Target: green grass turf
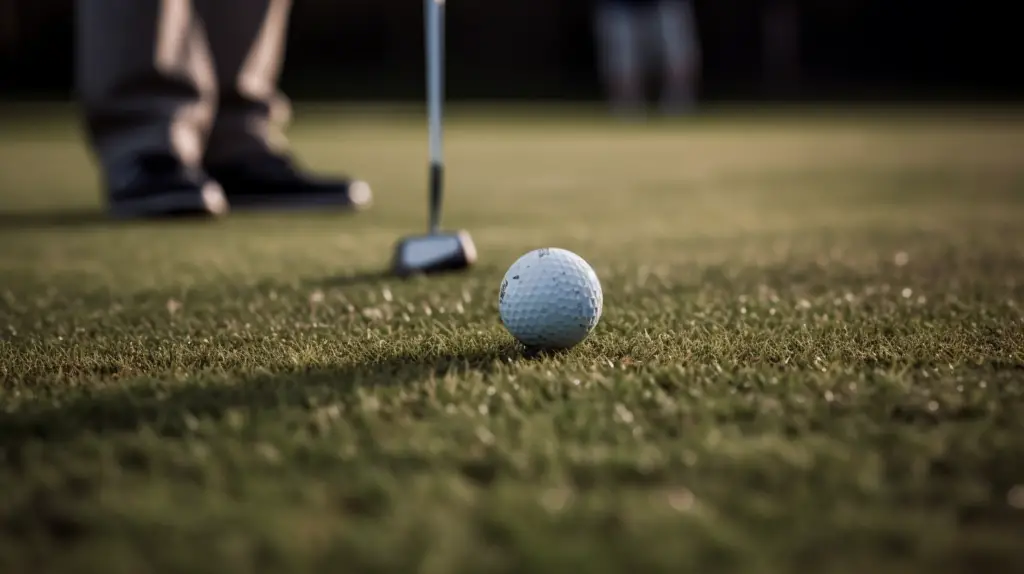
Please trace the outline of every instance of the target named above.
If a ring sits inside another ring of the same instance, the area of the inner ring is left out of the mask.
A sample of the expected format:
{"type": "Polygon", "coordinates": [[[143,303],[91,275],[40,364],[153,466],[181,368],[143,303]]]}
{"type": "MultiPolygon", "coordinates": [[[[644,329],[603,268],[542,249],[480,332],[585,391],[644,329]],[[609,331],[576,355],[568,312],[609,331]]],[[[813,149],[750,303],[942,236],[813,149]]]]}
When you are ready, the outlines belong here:
{"type": "Polygon", "coordinates": [[[239,215],[217,224],[110,224],[92,215],[100,206],[94,175],[71,116],[7,118],[0,148],[0,572],[126,572],[687,572],[1009,572],[1024,569],[1024,115],[936,112],[772,116],[719,112],[696,120],[629,125],[583,114],[455,113],[447,133],[450,190],[446,223],[472,230],[482,256],[480,267],[465,275],[404,282],[377,276],[398,237],[423,227],[426,141],[422,116],[299,108],[293,134],[298,154],[313,168],[353,170],[375,183],[378,203],[367,215],[239,215]],[[565,355],[523,359],[499,323],[496,291],[505,268],[525,250],[554,245],[577,251],[594,265],[605,287],[605,316],[590,340],[565,355]]]}

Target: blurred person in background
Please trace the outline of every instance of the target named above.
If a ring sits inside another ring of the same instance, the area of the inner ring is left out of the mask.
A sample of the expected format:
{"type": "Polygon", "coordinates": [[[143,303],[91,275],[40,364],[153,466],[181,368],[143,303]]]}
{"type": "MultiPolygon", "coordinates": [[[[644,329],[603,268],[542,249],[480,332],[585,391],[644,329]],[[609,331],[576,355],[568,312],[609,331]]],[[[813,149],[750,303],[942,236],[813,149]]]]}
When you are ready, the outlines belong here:
{"type": "Polygon", "coordinates": [[[656,66],[660,66],[662,85],[660,104],[662,112],[671,114],[689,111],[695,105],[700,63],[700,49],[691,0],[597,0],[595,20],[601,71],[611,105],[616,112],[630,115],[641,113],[646,105],[646,86],[648,75],[656,66]]]}
{"type": "Polygon", "coordinates": [[[347,177],[319,178],[302,172],[290,156],[282,131],[290,115],[290,104],[278,89],[292,0],[79,0],[77,4],[76,89],[84,114],[87,139],[100,163],[111,215],[129,218],[221,215],[232,209],[335,207],[346,211],[366,207],[372,199],[368,184],[347,177]]]}

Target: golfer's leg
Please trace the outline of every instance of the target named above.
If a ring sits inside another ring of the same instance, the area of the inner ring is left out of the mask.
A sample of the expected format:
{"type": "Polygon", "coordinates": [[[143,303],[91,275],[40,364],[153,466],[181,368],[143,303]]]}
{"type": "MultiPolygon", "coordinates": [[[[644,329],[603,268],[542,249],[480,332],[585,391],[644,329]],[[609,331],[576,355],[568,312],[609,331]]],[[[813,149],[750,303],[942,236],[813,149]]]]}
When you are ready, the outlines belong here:
{"type": "Polygon", "coordinates": [[[206,161],[220,163],[257,154],[284,151],[286,142],[282,133],[291,113],[288,100],[277,88],[285,53],[286,35],[292,0],[195,0],[197,10],[206,28],[218,81],[219,102],[218,111],[208,143],[206,161]]]}
{"type": "Polygon", "coordinates": [[[695,104],[700,62],[700,49],[691,0],[661,0],[657,8],[657,31],[664,63],[664,88],[661,100],[662,109],[667,112],[681,112],[689,109],[695,104]]]}
{"type": "Polygon", "coordinates": [[[640,61],[641,54],[637,26],[637,8],[630,4],[612,0],[605,0],[598,3],[595,23],[596,27],[595,34],[599,42],[598,53],[600,60],[600,68],[612,107],[618,112],[631,113],[640,111],[644,104],[643,71],[640,61]]]}
{"type": "Polygon", "coordinates": [[[126,216],[138,216],[223,211],[223,198],[196,171],[201,159],[204,130],[211,120],[214,84],[200,29],[196,27],[188,0],[79,0],[76,13],[77,32],[76,79],[78,96],[84,112],[87,137],[101,165],[113,211],[126,216]]]}
{"type": "Polygon", "coordinates": [[[277,87],[285,54],[286,33],[292,0],[194,0],[206,27],[218,79],[219,103],[205,158],[206,169],[223,187],[233,208],[262,208],[330,206],[348,208],[364,207],[370,203],[371,196],[368,184],[346,178],[328,179],[314,178],[300,172],[287,154],[283,128],[290,115],[289,103],[277,87]]]}

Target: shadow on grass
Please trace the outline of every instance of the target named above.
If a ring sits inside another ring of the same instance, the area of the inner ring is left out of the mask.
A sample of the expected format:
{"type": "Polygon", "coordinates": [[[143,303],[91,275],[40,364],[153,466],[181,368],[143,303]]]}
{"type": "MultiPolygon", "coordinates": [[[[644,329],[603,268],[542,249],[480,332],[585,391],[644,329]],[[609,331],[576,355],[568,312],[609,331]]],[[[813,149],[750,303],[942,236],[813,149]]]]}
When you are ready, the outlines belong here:
{"type": "Polygon", "coordinates": [[[229,375],[215,375],[205,378],[196,377],[171,389],[161,384],[132,384],[122,389],[81,396],[58,405],[49,400],[26,406],[15,412],[0,413],[0,454],[5,454],[6,463],[15,463],[20,446],[31,440],[54,441],[72,440],[85,434],[104,434],[126,432],[147,428],[162,436],[179,436],[188,432],[189,421],[206,418],[218,419],[235,410],[259,411],[286,408],[309,408],[312,404],[354,403],[361,391],[408,385],[435,377],[473,372],[490,373],[511,361],[537,359],[540,355],[526,355],[516,346],[508,344],[468,353],[435,353],[398,355],[367,363],[329,367],[298,368],[259,374],[243,374],[234,379],[229,375]]]}
{"type": "Polygon", "coordinates": [[[37,230],[111,227],[168,225],[183,224],[194,222],[213,221],[215,218],[193,217],[189,216],[160,218],[134,219],[116,219],[100,209],[75,209],[39,211],[8,211],[0,212],[0,230],[37,230]]]}
{"type": "Polygon", "coordinates": [[[376,282],[388,281],[401,282],[414,282],[437,277],[465,275],[469,271],[465,269],[439,271],[429,274],[422,273],[405,276],[399,276],[391,268],[383,269],[350,275],[339,275],[316,280],[312,284],[321,288],[344,287],[368,284],[376,282]]]}
{"type": "Polygon", "coordinates": [[[0,212],[0,229],[13,230],[89,227],[113,223],[106,213],[100,210],[83,208],[40,211],[6,211],[0,212]]]}
{"type": "Polygon", "coordinates": [[[311,282],[312,286],[323,288],[340,288],[370,284],[396,278],[397,277],[387,270],[370,271],[349,275],[339,275],[316,280],[311,282]]]}

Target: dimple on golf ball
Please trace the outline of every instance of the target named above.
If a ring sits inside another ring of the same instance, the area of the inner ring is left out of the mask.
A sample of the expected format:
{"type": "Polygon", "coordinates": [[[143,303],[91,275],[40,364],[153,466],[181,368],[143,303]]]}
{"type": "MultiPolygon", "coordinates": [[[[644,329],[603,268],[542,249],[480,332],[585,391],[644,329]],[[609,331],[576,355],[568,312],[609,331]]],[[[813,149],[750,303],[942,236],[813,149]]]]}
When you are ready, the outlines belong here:
{"type": "Polygon", "coordinates": [[[558,248],[544,248],[529,252],[515,261],[506,273],[500,287],[499,309],[502,322],[510,334],[526,347],[544,349],[567,349],[583,341],[597,325],[603,311],[603,292],[595,271],[583,258],[567,250],[558,248]]]}

